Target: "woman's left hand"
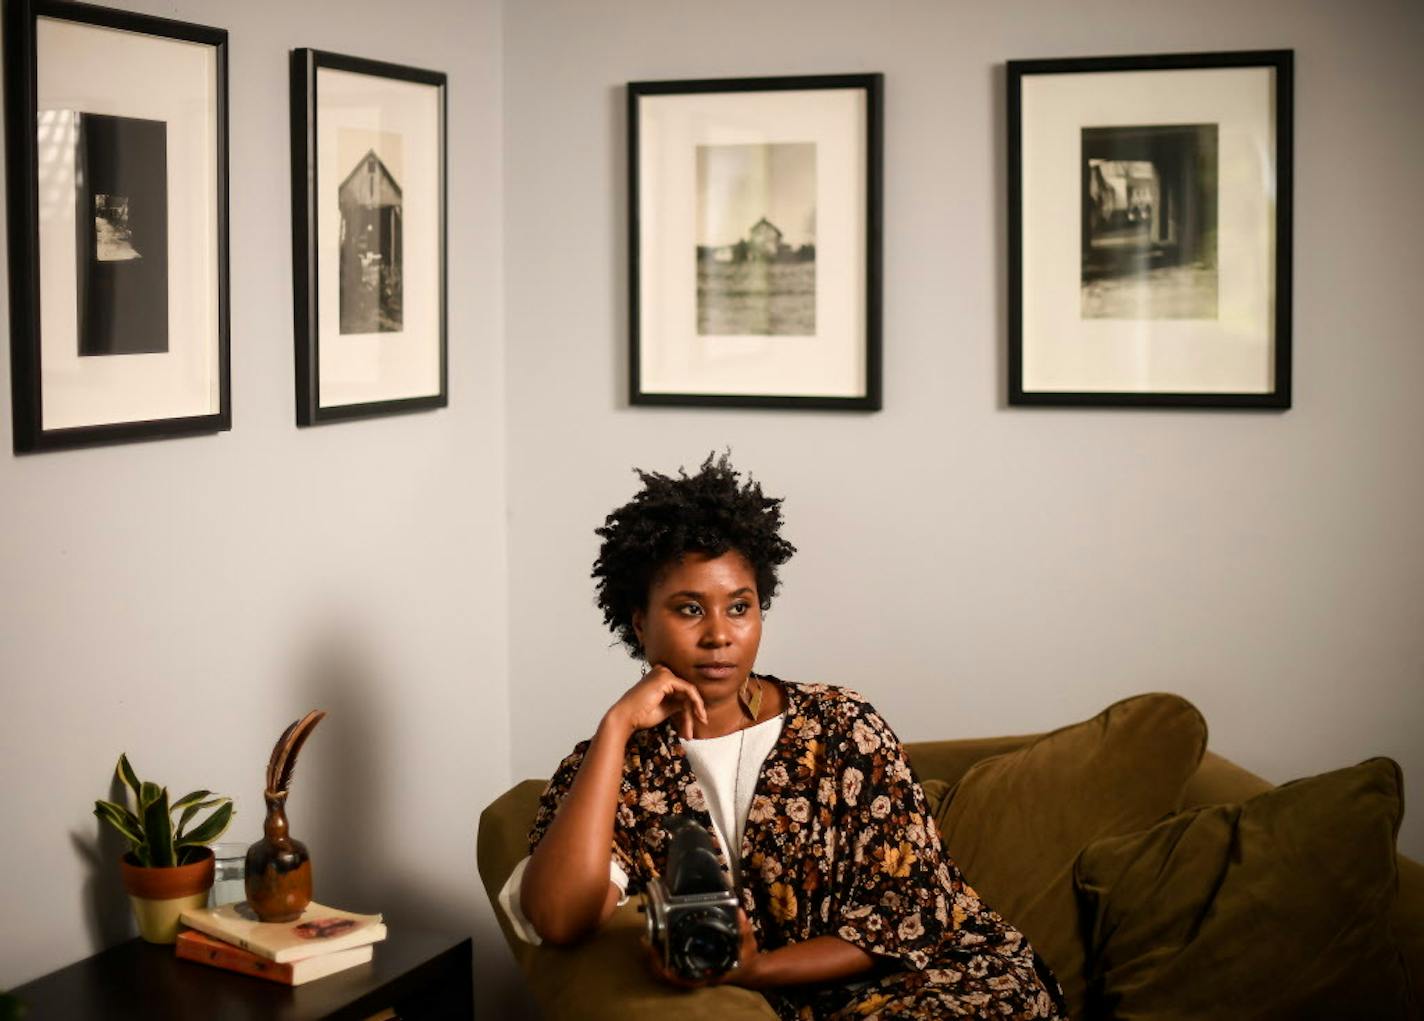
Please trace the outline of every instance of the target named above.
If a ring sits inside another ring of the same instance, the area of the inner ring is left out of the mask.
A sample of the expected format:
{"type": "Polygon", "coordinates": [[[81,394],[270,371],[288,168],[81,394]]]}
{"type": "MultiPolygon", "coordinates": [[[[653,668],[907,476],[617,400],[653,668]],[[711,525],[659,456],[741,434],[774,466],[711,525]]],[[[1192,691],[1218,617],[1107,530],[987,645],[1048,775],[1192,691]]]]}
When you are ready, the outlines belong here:
{"type": "Polygon", "coordinates": [[[644,945],[647,949],[649,965],[655,976],[667,983],[685,989],[692,989],[721,984],[742,985],[751,988],[752,977],[756,962],[760,955],[755,934],[748,917],[743,909],[738,908],[738,922],[741,935],[741,943],[737,967],[717,977],[700,980],[689,980],[666,967],[656,950],[644,939],[644,945]]]}
{"type": "Polygon", "coordinates": [[[738,967],[724,974],[718,981],[722,984],[738,985],[748,988],[755,988],[755,969],[761,955],[754,930],[744,909],[738,908],[738,918],[741,935],[741,943],[738,967]]]}

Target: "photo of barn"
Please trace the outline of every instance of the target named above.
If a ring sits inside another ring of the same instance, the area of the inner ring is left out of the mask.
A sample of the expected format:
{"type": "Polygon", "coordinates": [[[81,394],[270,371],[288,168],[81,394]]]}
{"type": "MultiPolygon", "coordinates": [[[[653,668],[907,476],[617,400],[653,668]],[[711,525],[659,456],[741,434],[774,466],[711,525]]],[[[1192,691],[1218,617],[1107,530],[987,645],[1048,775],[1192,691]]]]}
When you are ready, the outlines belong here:
{"type": "Polygon", "coordinates": [[[374,150],[367,150],[339,187],[340,231],[340,334],[399,332],[402,328],[402,188],[374,150]]]}

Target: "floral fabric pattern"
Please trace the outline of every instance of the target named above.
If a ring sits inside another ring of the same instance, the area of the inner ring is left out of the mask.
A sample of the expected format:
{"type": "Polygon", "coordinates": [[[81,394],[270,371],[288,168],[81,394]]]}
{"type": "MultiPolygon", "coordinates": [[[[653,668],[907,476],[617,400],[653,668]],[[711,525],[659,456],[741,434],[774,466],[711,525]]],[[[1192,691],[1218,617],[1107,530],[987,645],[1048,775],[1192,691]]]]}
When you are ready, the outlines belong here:
{"type": "MultiPolygon", "coordinates": [[[[829,1021],[945,1018],[1066,1019],[1058,986],[1022,934],[984,904],[943,849],[921,787],[895,734],[869,703],[855,692],[829,686],[778,681],[787,695],[782,734],[762,766],[741,848],[742,900],[763,951],[832,934],[875,956],[878,967],[848,982],[767,990],[765,994],[782,1019],[829,1021]]],[[[661,821],[666,813],[687,813],[712,831],[701,790],[670,721],[634,734],[627,747],[611,852],[630,878],[629,893],[639,893],[664,866],[668,837],[661,821]]],[[[562,763],[546,788],[529,838],[533,852],[576,776],[589,743],[582,741],[562,763]]],[[[717,847],[726,871],[726,849],[717,847]]]]}

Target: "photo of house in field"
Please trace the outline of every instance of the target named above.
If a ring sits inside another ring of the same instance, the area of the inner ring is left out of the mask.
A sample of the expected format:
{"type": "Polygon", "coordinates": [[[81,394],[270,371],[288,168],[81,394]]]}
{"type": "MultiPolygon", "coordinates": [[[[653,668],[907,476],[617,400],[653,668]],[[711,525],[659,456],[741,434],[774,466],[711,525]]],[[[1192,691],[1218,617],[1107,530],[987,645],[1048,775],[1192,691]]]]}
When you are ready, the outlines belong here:
{"type": "Polygon", "coordinates": [[[794,248],[783,240],[786,235],[775,225],[763,216],[747,232],[745,238],[732,245],[698,246],[698,260],[722,264],[750,262],[772,263],[777,262],[813,262],[815,255],[815,243],[807,242],[794,248]]]}
{"type": "Polygon", "coordinates": [[[813,335],[815,331],[815,213],[816,149],[813,143],[779,143],[760,145],[698,146],[697,314],[699,335],[813,335]]]}

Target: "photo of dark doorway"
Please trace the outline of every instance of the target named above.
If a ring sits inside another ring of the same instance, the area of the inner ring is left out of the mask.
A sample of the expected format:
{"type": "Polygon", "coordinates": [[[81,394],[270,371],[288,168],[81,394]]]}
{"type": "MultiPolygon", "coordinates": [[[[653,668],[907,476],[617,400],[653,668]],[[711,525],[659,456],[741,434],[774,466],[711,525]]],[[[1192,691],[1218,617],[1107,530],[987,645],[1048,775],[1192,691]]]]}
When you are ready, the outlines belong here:
{"type": "Polygon", "coordinates": [[[1215,319],[1217,315],[1217,124],[1099,127],[1082,129],[1081,158],[1082,240],[1082,317],[1087,318],[1132,319],[1215,319]]]}

